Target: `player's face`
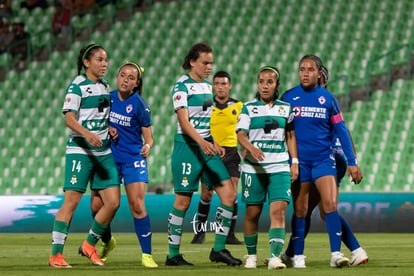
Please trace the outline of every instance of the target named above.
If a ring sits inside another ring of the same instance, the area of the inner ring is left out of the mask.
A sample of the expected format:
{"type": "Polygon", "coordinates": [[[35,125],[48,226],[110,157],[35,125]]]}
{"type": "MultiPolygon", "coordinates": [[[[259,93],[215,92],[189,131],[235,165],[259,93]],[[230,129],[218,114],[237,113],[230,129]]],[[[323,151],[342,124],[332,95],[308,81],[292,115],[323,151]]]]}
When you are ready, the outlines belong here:
{"type": "Polygon", "coordinates": [[[226,77],[216,77],[213,81],[213,90],[214,88],[216,98],[222,101],[228,100],[229,96],[229,92],[231,88],[231,84],[228,78],[226,77]]]}
{"type": "Polygon", "coordinates": [[[277,87],[277,77],[275,73],[269,70],[266,70],[261,72],[260,71],[257,82],[260,98],[261,101],[265,103],[269,103],[273,102],[274,98],[275,91],[277,87]]]}
{"type": "Polygon", "coordinates": [[[86,67],[86,74],[91,80],[96,81],[100,78],[104,76],[106,72],[108,63],[108,59],[106,51],[104,49],[98,48],[100,49],[95,50],[88,61],[88,59],[83,60],[86,67]]]}
{"type": "Polygon", "coordinates": [[[299,67],[299,71],[300,81],[304,89],[311,89],[317,86],[318,85],[321,74],[316,65],[315,61],[311,59],[304,59],[301,63],[299,67]]]}
{"type": "Polygon", "coordinates": [[[208,78],[212,70],[213,60],[213,54],[211,53],[200,53],[198,59],[196,60],[191,60],[190,63],[192,67],[190,71],[190,75],[193,79],[197,81],[201,81],[203,79],[208,78]]]}
{"type": "Polygon", "coordinates": [[[120,70],[117,76],[117,83],[118,91],[121,93],[131,93],[136,86],[138,86],[139,82],[138,76],[139,74],[138,69],[133,66],[129,65],[124,65],[120,70]]]}

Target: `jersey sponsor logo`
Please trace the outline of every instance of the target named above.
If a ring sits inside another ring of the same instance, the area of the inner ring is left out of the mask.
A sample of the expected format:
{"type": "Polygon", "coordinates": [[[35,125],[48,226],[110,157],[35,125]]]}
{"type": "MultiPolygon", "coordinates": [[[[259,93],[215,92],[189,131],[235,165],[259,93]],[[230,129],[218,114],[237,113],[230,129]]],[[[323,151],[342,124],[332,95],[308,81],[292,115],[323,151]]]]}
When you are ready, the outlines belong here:
{"type": "Polygon", "coordinates": [[[71,102],[71,98],[70,97],[66,97],[66,102],[69,103],[71,102]]]}
{"type": "Polygon", "coordinates": [[[273,120],[265,120],[265,124],[263,130],[264,128],[264,133],[267,134],[271,133],[271,131],[278,128],[279,126],[279,125],[278,121],[271,119],[273,120]]]}
{"type": "Polygon", "coordinates": [[[327,113],[326,115],[327,109],[323,107],[305,106],[294,106],[293,108],[292,106],[292,111],[296,118],[297,117],[302,117],[315,118],[326,119],[327,117],[327,113]]]}

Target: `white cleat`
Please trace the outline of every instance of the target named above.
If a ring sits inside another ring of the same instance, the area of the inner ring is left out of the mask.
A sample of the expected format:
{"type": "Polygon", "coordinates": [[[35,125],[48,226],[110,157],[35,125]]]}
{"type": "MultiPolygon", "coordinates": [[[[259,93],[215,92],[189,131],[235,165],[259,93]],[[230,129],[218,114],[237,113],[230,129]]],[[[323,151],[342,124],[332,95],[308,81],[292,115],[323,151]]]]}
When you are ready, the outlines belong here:
{"type": "Polygon", "coordinates": [[[368,256],[366,252],[363,248],[359,247],[359,248],[351,252],[350,263],[351,266],[356,266],[362,264],[366,264],[368,261],[368,256]]]}
{"type": "Polygon", "coordinates": [[[348,258],[344,256],[345,255],[339,252],[334,252],[336,253],[332,253],[331,261],[330,262],[330,266],[333,267],[341,268],[344,267],[348,267],[350,262],[348,258]]]}
{"type": "Polygon", "coordinates": [[[292,258],[291,259],[292,267],[295,268],[306,268],[306,266],[305,262],[306,256],[304,255],[296,255],[292,258]]]}
{"type": "Polygon", "coordinates": [[[276,256],[272,257],[271,257],[268,262],[268,268],[269,270],[278,269],[285,269],[286,267],[286,266],[279,257],[274,257],[276,256]]]}
{"type": "Polygon", "coordinates": [[[245,255],[244,257],[246,260],[244,267],[249,269],[256,268],[257,266],[257,255],[245,255]]]}

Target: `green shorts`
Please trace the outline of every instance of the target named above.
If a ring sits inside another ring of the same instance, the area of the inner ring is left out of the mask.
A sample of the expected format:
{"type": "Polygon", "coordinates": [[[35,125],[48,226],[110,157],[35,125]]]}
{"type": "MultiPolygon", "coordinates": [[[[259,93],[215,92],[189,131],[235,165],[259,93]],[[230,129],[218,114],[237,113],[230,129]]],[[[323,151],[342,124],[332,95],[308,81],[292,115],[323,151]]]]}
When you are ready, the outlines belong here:
{"type": "Polygon", "coordinates": [[[242,172],[241,176],[242,190],[242,201],[248,204],[263,204],[266,200],[266,196],[269,203],[276,201],[285,201],[290,203],[291,199],[290,181],[291,181],[290,173],[288,172],[267,173],[259,174],[252,173],[242,172]]]}
{"type": "Polygon", "coordinates": [[[219,155],[208,156],[203,153],[200,147],[196,145],[178,141],[175,141],[171,160],[174,189],[175,192],[191,193],[198,191],[201,178],[209,190],[213,189],[215,185],[220,185],[223,181],[231,179],[230,176],[219,155]]]}
{"type": "Polygon", "coordinates": [[[112,154],[101,156],[96,156],[81,154],[66,154],[65,179],[63,190],[73,190],[85,193],[89,181],[90,183],[90,190],[98,190],[121,185],[120,184],[118,174],[112,154]]]}

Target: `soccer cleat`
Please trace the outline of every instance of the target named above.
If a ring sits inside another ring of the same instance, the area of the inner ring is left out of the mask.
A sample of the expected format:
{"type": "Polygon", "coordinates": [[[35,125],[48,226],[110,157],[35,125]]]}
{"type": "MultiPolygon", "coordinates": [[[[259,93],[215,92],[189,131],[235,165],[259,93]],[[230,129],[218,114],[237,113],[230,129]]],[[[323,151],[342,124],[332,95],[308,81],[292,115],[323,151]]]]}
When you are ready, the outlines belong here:
{"type": "Polygon", "coordinates": [[[144,267],[151,268],[157,268],[158,266],[158,265],[154,260],[151,254],[147,254],[143,253],[142,256],[142,264],[144,267]]]}
{"type": "Polygon", "coordinates": [[[278,269],[285,269],[286,267],[286,266],[279,257],[273,256],[268,261],[268,268],[269,270],[278,269]]]}
{"type": "Polygon", "coordinates": [[[368,261],[368,256],[366,252],[363,248],[359,247],[359,248],[351,252],[350,263],[350,265],[355,266],[362,264],[366,264],[368,261]]]}
{"type": "Polygon", "coordinates": [[[342,268],[343,267],[348,267],[349,265],[349,259],[344,256],[345,255],[339,252],[334,252],[336,253],[333,253],[331,258],[330,265],[332,267],[342,268]]]}
{"type": "Polygon", "coordinates": [[[112,235],[111,238],[107,243],[102,242],[101,244],[100,253],[99,255],[102,261],[105,262],[106,262],[109,254],[116,246],[116,241],[114,237],[112,235]]]}
{"type": "Polygon", "coordinates": [[[243,242],[239,240],[238,239],[234,234],[233,232],[231,235],[230,233],[226,240],[226,244],[237,245],[243,245],[243,242]]]}
{"type": "Polygon", "coordinates": [[[287,255],[285,253],[281,255],[281,259],[284,264],[288,267],[292,267],[293,259],[294,258],[287,255]]]}
{"type": "Polygon", "coordinates": [[[240,259],[234,258],[231,254],[227,249],[223,249],[217,252],[216,252],[212,249],[210,253],[210,254],[209,258],[211,262],[221,262],[225,263],[230,266],[234,266],[238,265],[238,266],[242,264],[242,262],[240,259]]]}
{"type": "Polygon", "coordinates": [[[193,266],[193,264],[188,262],[183,258],[182,254],[175,256],[171,258],[168,258],[168,254],[165,264],[167,266],[193,266]]]}
{"type": "Polygon", "coordinates": [[[193,240],[192,239],[191,244],[203,244],[205,240],[205,232],[197,232],[197,234],[195,234],[193,240]]]}
{"type": "Polygon", "coordinates": [[[49,259],[49,266],[56,268],[72,268],[72,266],[67,263],[64,259],[63,255],[61,253],[57,253],[55,256],[51,255],[49,259]]]}
{"type": "Polygon", "coordinates": [[[292,258],[291,259],[291,263],[293,268],[306,268],[305,260],[306,256],[302,255],[296,255],[292,258]]]}
{"type": "Polygon", "coordinates": [[[244,267],[247,268],[256,268],[257,266],[257,255],[253,255],[254,254],[250,255],[245,255],[244,257],[246,260],[244,267]]]}
{"type": "Polygon", "coordinates": [[[91,262],[95,265],[102,266],[104,265],[103,261],[100,259],[95,246],[91,245],[85,240],[81,245],[78,251],[81,256],[84,256],[89,258],[91,262]]]}

